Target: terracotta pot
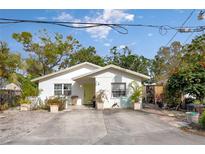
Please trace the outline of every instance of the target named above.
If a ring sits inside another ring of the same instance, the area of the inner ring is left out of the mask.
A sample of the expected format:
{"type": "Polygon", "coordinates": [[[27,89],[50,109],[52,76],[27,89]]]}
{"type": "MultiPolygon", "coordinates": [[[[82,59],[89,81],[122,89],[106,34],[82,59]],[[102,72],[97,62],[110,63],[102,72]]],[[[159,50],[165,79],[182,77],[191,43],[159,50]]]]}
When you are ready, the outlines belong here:
{"type": "Polygon", "coordinates": [[[57,113],[58,111],[58,107],[59,109],[58,105],[50,105],[50,112],[53,113],[57,113]]]}
{"type": "Polygon", "coordinates": [[[77,105],[78,97],[79,96],[71,96],[72,105],[77,105]]]}
{"type": "Polygon", "coordinates": [[[199,124],[199,114],[197,113],[196,115],[192,115],[191,120],[192,118],[192,122],[197,124],[198,122],[199,124]]]}
{"type": "Polygon", "coordinates": [[[20,110],[23,111],[30,111],[31,109],[31,104],[21,104],[20,106],[20,110]]]}
{"type": "Polygon", "coordinates": [[[136,110],[141,110],[142,108],[142,104],[138,102],[136,104],[135,102],[133,106],[135,107],[133,107],[135,111],[136,110]]]}
{"type": "Polygon", "coordinates": [[[104,108],[104,107],[103,103],[96,102],[96,109],[101,110],[105,109],[104,108]]]}

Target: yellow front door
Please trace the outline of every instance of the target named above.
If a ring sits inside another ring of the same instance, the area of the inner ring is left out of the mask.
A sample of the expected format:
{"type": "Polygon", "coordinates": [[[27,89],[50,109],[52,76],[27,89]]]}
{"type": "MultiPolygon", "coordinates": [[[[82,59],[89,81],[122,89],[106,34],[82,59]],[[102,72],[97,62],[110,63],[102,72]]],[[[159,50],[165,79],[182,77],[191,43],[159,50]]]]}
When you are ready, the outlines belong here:
{"type": "Polygon", "coordinates": [[[95,85],[92,83],[87,83],[83,85],[84,89],[84,104],[92,104],[92,99],[95,94],[95,85]]]}

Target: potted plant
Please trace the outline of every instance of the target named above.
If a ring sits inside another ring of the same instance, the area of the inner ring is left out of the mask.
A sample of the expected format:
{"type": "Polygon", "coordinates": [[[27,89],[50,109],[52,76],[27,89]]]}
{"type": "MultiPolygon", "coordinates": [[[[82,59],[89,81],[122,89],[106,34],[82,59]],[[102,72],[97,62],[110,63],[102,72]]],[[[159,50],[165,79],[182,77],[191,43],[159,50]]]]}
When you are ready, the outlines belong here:
{"type": "Polygon", "coordinates": [[[46,101],[47,105],[51,106],[50,107],[50,112],[55,113],[56,113],[60,110],[63,110],[65,107],[64,101],[61,99],[57,97],[53,98],[51,98],[46,101]]]}
{"type": "Polygon", "coordinates": [[[23,111],[27,111],[31,110],[31,101],[29,99],[25,98],[21,98],[19,101],[20,105],[20,110],[23,111]]]}
{"type": "Polygon", "coordinates": [[[96,98],[96,106],[95,104],[96,108],[96,109],[101,110],[105,109],[104,108],[104,99],[107,99],[107,97],[104,90],[99,90],[101,91],[98,91],[95,100],[96,98]]]}
{"type": "Polygon", "coordinates": [[[141,98],[142,94],[142,87],[141,87],[135,82],[133,82],[131,86],[131,87],[133,91],[133,92],[130,98],[133,104],[134,111],[135,110],[141,110],[142,108],[142,102],[141,98]]]}
{"type": "Polygon", "coordinates": [[[71,102],[72,105],[77,105],[78,97],[79,96],[74,95],[72,97],[71,95],[71,100],[72,104],[71,102]]]}

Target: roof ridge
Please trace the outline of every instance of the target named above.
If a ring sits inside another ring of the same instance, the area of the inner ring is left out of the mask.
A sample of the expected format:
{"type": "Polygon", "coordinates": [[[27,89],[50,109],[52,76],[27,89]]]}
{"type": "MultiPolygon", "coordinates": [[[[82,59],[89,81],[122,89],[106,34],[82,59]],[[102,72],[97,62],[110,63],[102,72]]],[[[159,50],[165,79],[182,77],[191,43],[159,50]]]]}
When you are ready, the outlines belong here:
{"type": "Polygon", "coordinates": [[[98,72],[104,70],[111,68],[113,68],[124,71],[125,72],[127,72],[131,74],[137,75],[141,77],[146,79],[150,79],[150,76],[148,76],[144,74],[130,70],[119,66],[112,64],[108,64],[110,65],[107,65],[103,67],[100,68],[88,73],[81,75],[77,77],[72,78],[74,79],[74,80],[79,78],[84,77],[88,75],[90,75],[98,72]]]}

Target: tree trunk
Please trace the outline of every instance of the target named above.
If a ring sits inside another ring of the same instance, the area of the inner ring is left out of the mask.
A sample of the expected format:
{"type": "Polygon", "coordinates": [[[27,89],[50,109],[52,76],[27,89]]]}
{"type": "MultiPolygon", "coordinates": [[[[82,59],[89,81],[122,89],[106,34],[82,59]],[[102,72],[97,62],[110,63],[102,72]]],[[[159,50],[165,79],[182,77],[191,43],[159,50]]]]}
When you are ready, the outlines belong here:
{"type": "Polygon", "coordinates": [[[179,104],[177,105],[176,110],[178,111],[181,106],[184,102],[185,99],[184,94],[181,94],[181,100],[179,104]]]}

